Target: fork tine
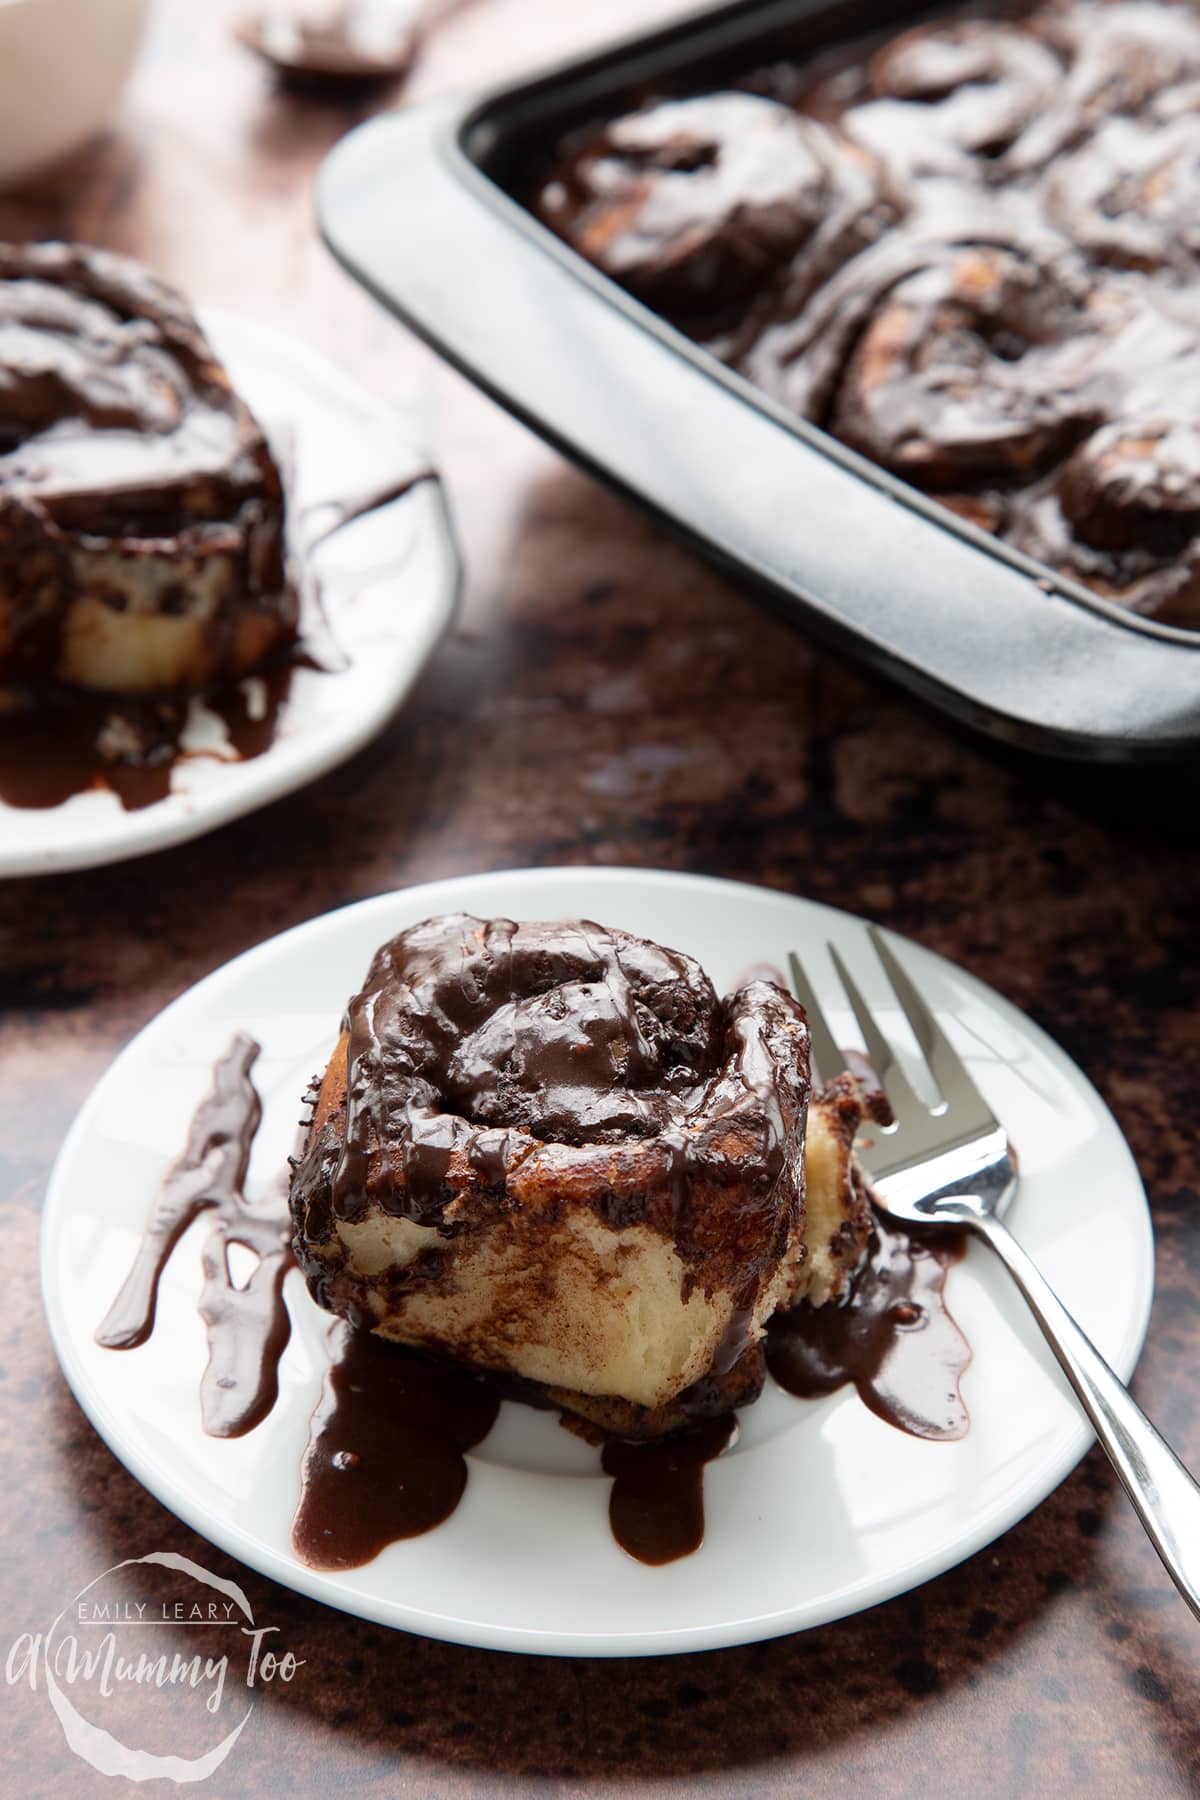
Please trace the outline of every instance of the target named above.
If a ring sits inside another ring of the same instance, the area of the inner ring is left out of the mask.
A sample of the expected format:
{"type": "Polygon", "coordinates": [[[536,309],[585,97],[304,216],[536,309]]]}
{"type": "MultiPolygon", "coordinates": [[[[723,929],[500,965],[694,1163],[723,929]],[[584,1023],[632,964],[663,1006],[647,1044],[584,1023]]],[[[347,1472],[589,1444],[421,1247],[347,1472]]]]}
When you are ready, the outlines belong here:
{"type": "Polygon", "coordinates": [[[973,1114],[981,1127],[991,1128],[996,1125],[995,1119],[963,1063],[907,972],[877,927],[870,926],[869,936],[942,1094],[948,1113],[953,1113],[957,1122],[968,1113],[973,1114]]]}
{"type": "Polygon", "coordinates": [[[929,1109],[912,1088],[897,1059],[892,1046],[880,1030],[867,1004],[834,945],[830,943],[827,948],[861,1030],[868,1055],[887,1097],[898,1125],[903,1125],[917,1118],[929,1119],[929,1109]]]}
{"type": "Polygon", "coordinates": [[[822,1082],[829,1082],[845,1070],[846,1065],[808,979],[796,954],[791,952],[788,959],[793,991],[806,1012],[810,1030],[812,1063],[816,1074],[822,1082]]]}

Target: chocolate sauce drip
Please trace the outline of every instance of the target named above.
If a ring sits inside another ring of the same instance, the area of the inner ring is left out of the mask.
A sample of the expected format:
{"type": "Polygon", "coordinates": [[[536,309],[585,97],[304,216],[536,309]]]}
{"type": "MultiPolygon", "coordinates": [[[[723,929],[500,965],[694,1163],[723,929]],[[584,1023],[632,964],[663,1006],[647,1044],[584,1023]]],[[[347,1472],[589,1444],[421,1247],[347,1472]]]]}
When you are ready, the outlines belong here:
{"type": "Polygon", "coordinates": [[[866,1405],[881,1418],[916,1437],[950,1441],[966,1435],[969,1420],[958,1386],[970,1359],[970,1348],[945,1305],[944,1287],[948,1266],[962,1254],[963,1237],[914,1238],[877,1217],[864,1259],[843,1301],[815,1308],[803,1304],[770,1320],[767,1333],[767,1364],[776,1381],[788,1391],[804,1398],[821,1397],[851,1382],[866,1405]]]}
{"type": "Polygon", "coordinates": [[[39,695],[35,704],[14,713],[0,716],[0,801],[19,809],[41,810],[59,806],[77,794],[99,789],[116,795],[125,811],[137,811],[167,797],[185,711],[178,703],[107,702],[80,695],[39,695]]]}
{"type": "Polygon", "coordinates": [[[204,704],[223,720],[231,747],[239,761],[249,761],[263,755],[274,743],[279,717],[290,691],[295,663],[290,660],[285,664],[259,673],[234,687],[206,697],[204,704]]]}
{"type": "Polygon", "coordinates": [[[249,1074],[260,1048],[250,1037],[240,1033],[214,1069],[212,1090],[193,1117],[183,1153],[165,1177],[128,1277],[96,1333],[96,1342],[110,1349],[129,1349],[145,1343],[153,1331],[161,1276],[179,1239],[202,1212],[214,1210],[218,1219],[202,1253],[204,1283],[199,1308],[207,1328],[209,1360],[200,1386],[203,1426],[211,1436],[240,1436],[265,1419],[278,1395],[278,1364],[290,1336],[290,1321],[281,1288],[291,1261],[290,1230],[281,1192],[256,1205],[247,1200],[244,1189],[251,1149],[261,1118],[261,1103],[249,1074]],[[233,1245],[254,1254],[257,1262],[244,1286],[234,1283],[228,1256],[233,1245]]]}
{"type": "Polygon", "coordinates": [[[735,1442],[738,1428],[734,1415],[726,1413],[673,1437],[647,1443],[609,1440],[602,1453],[603,1470],[614,1477],[608,1512],[615,1540],[636,1560],[651,1565],[662,1565],[698,1550],[704,1538],[703,1475],[705,1466],[735,1442]]]}
{"type": "Polygon", "coordinates": [[[481,1380],[373,1336],[335,1326],[333,1354],[320,1400],[312,1418],[302,1472],[302,1489],[290,1536],[295,1553],[311,1568],[334,1571],[363,1566],[393,1542],[432,1530],[455,1510],[468,1480],[464,1453],[487,1436],[498,1414],[500,1396],[481,1380]]]}
{"type": "Polygon", "coordinates": [[[436,479],[436,471],[428,466],[411,471],[398,478],[385,480],[359,489],[331,496],[306,508],[301,516],[299,533],[305,552],[310,553],[327,539],[348,524],[405,496],[418,484],[436,479]]]}
{"type": "Polygon", "coordinates": [[[994,19],[947,16],[804,63],[784,61],[729,81],[729,91],[652,99],[624,116],[565,137],[533,200],[543,219],[589,259],[783,404],[970,520],[1106,597],[1169,624],[1200,627],[1200,84],[1200,23],[1191,7],[1148,0],[1027,0],[994,19]]]}

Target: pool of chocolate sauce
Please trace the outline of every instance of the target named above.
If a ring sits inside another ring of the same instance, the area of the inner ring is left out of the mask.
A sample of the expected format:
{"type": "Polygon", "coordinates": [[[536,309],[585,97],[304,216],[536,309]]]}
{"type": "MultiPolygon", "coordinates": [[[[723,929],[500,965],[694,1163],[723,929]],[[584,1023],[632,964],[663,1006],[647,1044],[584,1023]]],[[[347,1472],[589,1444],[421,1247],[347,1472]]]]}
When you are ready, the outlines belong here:
{"type": "MultiPolygon", "coordinates": [[[[180,746],[192,704],[188,698],[139,700],[69,694],[58,689],[23,711],[0,717],[0,801],[18,809],[50,809],[80,793],[110,791],[127,811],[140,810],[167,798],[176,762],[197,754],[180,746]]],[[[229,748],[221,753],[230,760],[247,761],[262,755],[273,744],[278,721],[287,701],[295,668],[304,658],[295,656],[234,685],[203,696],[203,704],[224,722],[229,748]],[[256,705],[251,706],[251,682],[257,686],[256,705]]]]}
{"type": "Polygon", "coordinates": [[[486,1438],[499,1412],[501,1397],[488,1383],[450,1365],[438,1364],[371,1335],[339,1324],[334,1329],[332,1358],[311,1423],[302,1471],[302,1491],[290,1534],[294,1551],[310,1567],[331,1571],[363,1566],[394,1541],[431,1531],[455,1510],[468,1480],[465,1452],[486,1438]]]}
{"type": "MultiPolygon", "coordinates": [[[[262,1107],[250,1076],[259,1046],[241,1033],[214,1067],[211,1091],[196,1110],[182,1154],[165,1178],[128,1277],[95,1336],[105,1348],[128,1349],[145,1343],[153,1331],[160,1279],[177,1242],[202,1211],[217,1215],[203,1254],[204,1283],[199,1306],[207,1331],[210,1358],[201,1383],[202,1421],[210,1436],[238,1436],[263,1421],[278,1398],[278,1365],[291,1333],[282,1284],[293,1257],[282,1185],[260,1202],[245,1198],[246,1174],[262,1107]],[[240,1286],[231,1279],[228,1250],[239,1244],[258,1257],[250,1278],[240,1286]]],[[[331,1359],[310,1425],[291,1545],[310,1567],[333,1571],[363,1566],[392,1542],[431,1530],[455,1511],[468,1479],[466,1452],[486,1438],[500,1409],[502,1383],[338,1324],[331,1331],[331,1359]]],[[[866,1405],[903,1431],[934,1440],[962,1437],[969,1421],[957,1387],[971,1351],[944,1305],[945,1272],[961,1246],[943,1240],[916,1241],[880,1219],[846,1300],[821,1310],[802,1306],[770,1322],[767,1363],[781,1387],[810,1398],[852,1382],[866,1405]]],[[[652,1566],[695,1552],[704,1536],[703,1470],[737,1439],[737,1417],[728,1411],[663,1440],[636,1443],[610,1438],[602,1445],[601,1466],[613,1479],[609,1513],[614,1538],[632,1557],[652,1566]]]]}

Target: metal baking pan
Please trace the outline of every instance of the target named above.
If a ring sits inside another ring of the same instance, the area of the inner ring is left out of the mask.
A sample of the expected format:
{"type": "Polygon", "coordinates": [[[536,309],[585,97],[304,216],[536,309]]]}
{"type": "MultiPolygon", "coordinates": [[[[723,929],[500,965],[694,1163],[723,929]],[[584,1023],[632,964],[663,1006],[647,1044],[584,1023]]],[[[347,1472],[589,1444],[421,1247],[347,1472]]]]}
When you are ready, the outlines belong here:
{"type": "Polygon", "coordinates": [[[317,213],[328,245],[353,275],[469,378],[580,464],[678,530],[707,555],[755,584],[776,608],[874,665],[963,721],[1011,744],[1080,759],[1126,761],[1183,756],[1200,748],[1200,635],[1141,621],[987,536],[783,410],[626,294],[545,229],[518,200],[523,177],[563,130],[584,119],[608,117],[644,94],[693,91],[783,53],[801,55],[919,15],[908,0],[744,0],[697,14],[512,86],[379,116],[340,141],[320,172],[317,213]]]}

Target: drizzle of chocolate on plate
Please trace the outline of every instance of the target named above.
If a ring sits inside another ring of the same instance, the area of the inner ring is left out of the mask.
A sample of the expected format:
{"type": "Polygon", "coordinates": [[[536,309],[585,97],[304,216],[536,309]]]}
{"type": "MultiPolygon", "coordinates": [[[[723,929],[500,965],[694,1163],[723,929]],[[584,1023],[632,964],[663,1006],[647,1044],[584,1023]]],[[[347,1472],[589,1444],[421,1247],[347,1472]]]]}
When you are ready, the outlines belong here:
{"type": "Polygon", "coordinates": [[[776,1381],[790,1393],[806,1398],[820,1398],[851,1382],[866,1406],[884,1420],[917,1437],[945,1441],[964,1437],[970,1422],[958,1385],[971,1356],[969,1345],[946,1306],[944,1290],[948,1267],[963,1254],[963,1235],[911,1237],[877,1215],[867,1251],[843,1301],[816,1308],[804,1305],[774,1316],[767,1327],[767,1364],[776,1381]]]}
{"type": "Polygon", "coordinates": [[[161,1278],[176,1244],[201,1212],[216,1211],[216,1221],[202,1252],[204,1282],[198,1307],[208,1330],[209,1360],[200,1386],[204,1430],[217,1438],[239,1436],[254,1428],[268,1415],[278,1395],[278,1364],[290,1336],[290,1320],[281,1290],[292,1260],[289,1220],[279,1192],[256,1204],[246,1199],[245,1184],[252,1144],[261,1119],[261,1102],[249,1075],[260,1046],[240,1033],[214,1068],[211,1090],[192,1119],[182,1157],[170,1168],[154,1204],[130,1273],[96,1333],[96,1342],[110,1349],[130,1349],[145,1343],[153,1331],[161,1278]],[[229,1252],[236,1245],[257,1258],[245,1283],[234,1281],[229,1252]]]}

